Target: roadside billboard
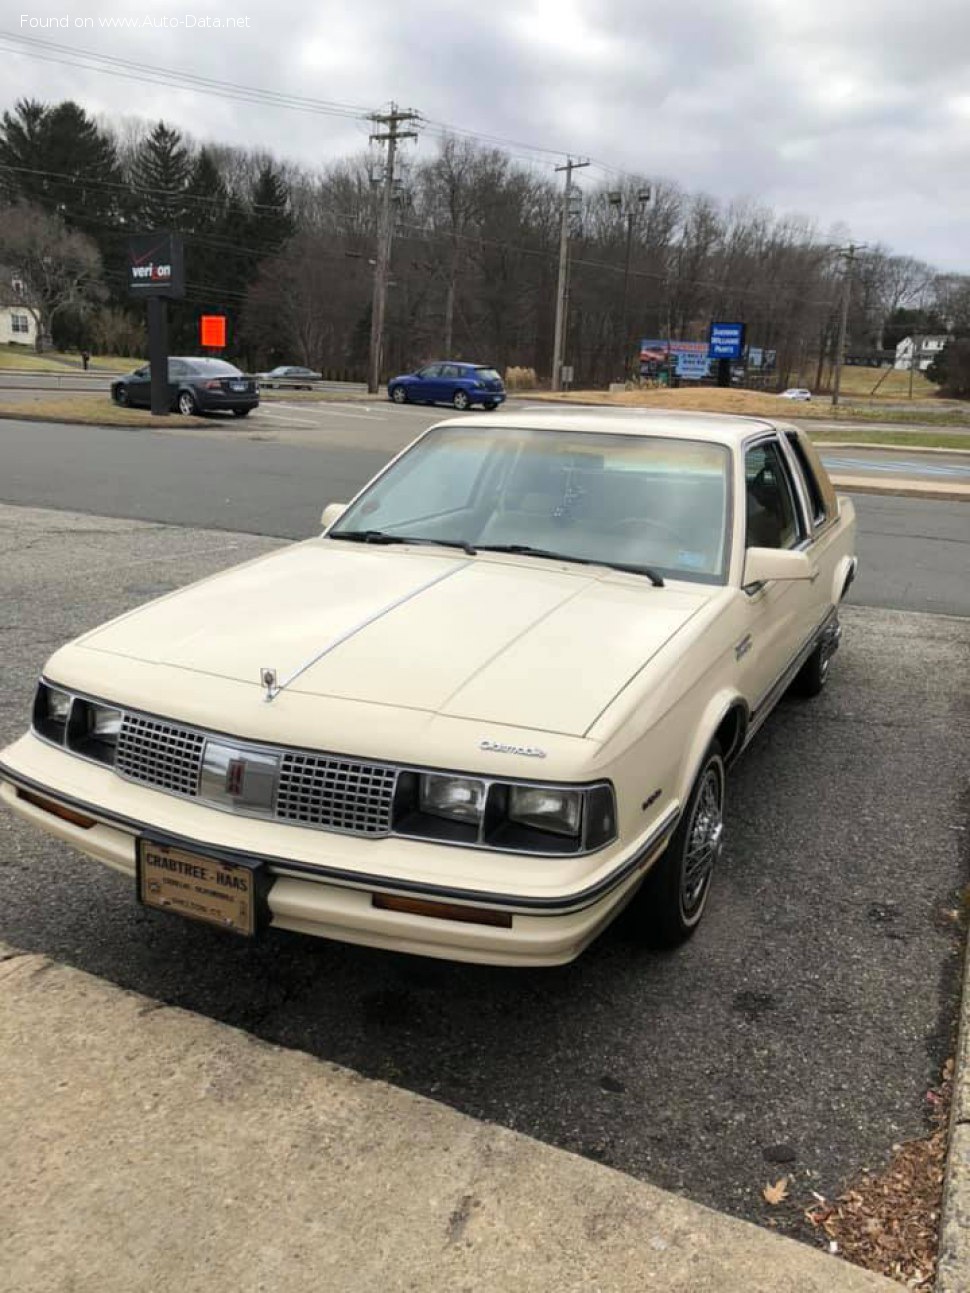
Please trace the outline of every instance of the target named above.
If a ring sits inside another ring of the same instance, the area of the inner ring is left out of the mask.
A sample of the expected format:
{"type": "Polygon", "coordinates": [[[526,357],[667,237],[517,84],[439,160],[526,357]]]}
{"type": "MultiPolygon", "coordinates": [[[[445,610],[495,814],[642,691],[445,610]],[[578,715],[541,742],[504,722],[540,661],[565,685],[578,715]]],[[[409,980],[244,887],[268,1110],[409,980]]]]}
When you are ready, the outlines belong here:
{"type": "Polygon", "coordinates": [[[688,380],[699,380],[708,376],[710,362],[708,344],[704,342],[675,341],[667,339],[646,338],[641,341],[640,352],[640,371],[643,376],[653,375],[657,368],[667,364],[668,358],[674,361],[677,375],[688,380]]]}

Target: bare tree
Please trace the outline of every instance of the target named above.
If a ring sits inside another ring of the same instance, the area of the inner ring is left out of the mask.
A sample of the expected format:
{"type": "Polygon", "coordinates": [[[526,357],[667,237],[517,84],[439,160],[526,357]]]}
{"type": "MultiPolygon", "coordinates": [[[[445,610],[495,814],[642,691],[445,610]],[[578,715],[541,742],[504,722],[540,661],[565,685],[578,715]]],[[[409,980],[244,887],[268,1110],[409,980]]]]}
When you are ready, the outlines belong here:
{"type": "Polygon", "coordinates": [[[83,234],[68,230],[60,218],[19,201],[0,213],[0,261],[9,267],[24,284],[23,307],[35,318],[38,351],[50,345],[52,326],[57,316],[70,309],[85,313],[103,294],[100,278],[101,263],[98,251],[93,241],[83,234]]]}

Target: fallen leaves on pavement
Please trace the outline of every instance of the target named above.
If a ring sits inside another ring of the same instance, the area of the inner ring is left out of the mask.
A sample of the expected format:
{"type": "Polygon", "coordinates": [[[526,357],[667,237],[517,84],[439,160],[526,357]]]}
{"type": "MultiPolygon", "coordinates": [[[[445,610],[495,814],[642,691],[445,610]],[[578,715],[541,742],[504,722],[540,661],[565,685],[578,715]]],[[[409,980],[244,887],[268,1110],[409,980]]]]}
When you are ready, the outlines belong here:
{"type": "Polygon", "coordinates": [[[771,1205],[777,1205],[784,1201],[788,1196],[788,1177],[782,1177],[777,1182],[765,1186],[762,1191],[763,1196],[766,1202],[771,1205]]]}
{"type": "Polygon", "coordinates": [[[831,1201],[816,1194],[817,1203],[806,1211],[806,1218],[828,1240],[827,1247],[851,1262],[896,1280],[911,1289],[930,1290],[935,1276],[953,1070],[953,1059],[944,1066],[940,1086],[926,1093],[934,1128],[930,1136],[895,1146],[888,1166],[880,1172],[863,1172],[843,1194],[831,1201]]]}

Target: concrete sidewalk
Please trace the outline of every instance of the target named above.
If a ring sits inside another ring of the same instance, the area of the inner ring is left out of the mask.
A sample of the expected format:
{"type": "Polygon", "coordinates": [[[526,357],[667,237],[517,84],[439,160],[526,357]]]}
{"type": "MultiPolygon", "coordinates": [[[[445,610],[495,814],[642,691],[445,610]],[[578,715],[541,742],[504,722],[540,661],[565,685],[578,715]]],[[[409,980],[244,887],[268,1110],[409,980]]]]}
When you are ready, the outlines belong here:
{"type": "Polygon", "coordinates": [[[49,960],[0,948],[0,1140],[5,1148],[0,1185],[0,1288],[6,1293],[255,1292],[441,1290],[675,1293],[850,1293],[900,1287],[807,1247],[704,1208],[607,1168],[297,1052],[270,1046],[227,1026],[149,1000],[49,960]]]}

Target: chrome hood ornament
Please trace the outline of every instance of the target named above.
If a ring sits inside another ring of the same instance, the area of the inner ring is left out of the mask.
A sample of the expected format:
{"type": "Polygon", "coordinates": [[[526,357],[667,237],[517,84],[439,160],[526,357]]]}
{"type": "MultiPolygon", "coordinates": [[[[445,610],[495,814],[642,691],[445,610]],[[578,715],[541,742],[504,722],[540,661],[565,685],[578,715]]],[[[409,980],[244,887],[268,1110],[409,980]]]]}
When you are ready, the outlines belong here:
{"type": "Polygon", "coordinates": [[[264,698],[266,702],[271,702],[280,691],[277,680],[277,671],[272,668],[264,668],[260,669],[260,683],[265,689],[265,694],[264,698]]]}

